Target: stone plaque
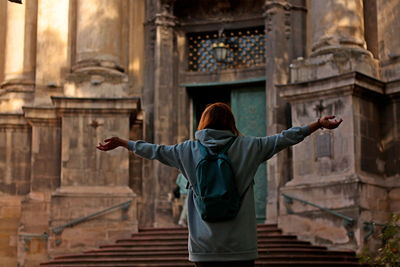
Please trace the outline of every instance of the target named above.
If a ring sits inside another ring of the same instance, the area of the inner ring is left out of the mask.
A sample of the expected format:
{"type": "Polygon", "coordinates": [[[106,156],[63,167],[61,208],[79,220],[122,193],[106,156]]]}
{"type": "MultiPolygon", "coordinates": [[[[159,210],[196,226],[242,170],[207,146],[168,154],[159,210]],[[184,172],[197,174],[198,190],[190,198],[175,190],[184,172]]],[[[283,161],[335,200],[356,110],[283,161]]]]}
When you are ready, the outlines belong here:
{"type": "Polygon", "coordinates": [[[316,145],[317,153],[317,158],[326,157],[331,157],[332,155],[332,144],[331,140],[332,138],[331,134],[327,133],[323,133],[323,134],[317,136],[317,147],[316,145]]]}

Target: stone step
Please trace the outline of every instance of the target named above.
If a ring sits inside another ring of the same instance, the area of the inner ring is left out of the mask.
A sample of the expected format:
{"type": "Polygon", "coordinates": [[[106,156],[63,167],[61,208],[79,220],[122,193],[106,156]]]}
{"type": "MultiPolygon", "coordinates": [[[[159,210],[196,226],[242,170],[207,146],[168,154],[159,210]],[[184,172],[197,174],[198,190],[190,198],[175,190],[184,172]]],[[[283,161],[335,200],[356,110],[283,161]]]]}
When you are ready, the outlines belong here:
{"type": "MultiPolygon", "coordinates": [[[[117,243],[134,242],[144,240],[148,241],[147,240],[155,242],[169,240],[167,241],[182,240],[187,240],[189,236],[171,235],[159,235],[153,236],[143,235],[145,236],[139,235],[135,235],[134,237],[130,238],[117,240],[117,243]]],[[[295,240],[298,238],[295,236],[291,235],[269,234],[265,234],[263,233],[258,235],[258,239],[261,240],[267,239],[267,240],[271,239],[288,240],[295,240]]]]}
{"type": "Polygon", "coordinates": [[[356,262],[342,262],[338,263],[337,261],[316,261],[312,262],[306,261],[295,261],[297,262],[289,261],[281,261],[277,262],[273,261],[256,261],[256,265],[257,267],[261,266],[270,267],[282,267],[286,266],[291,267],[289,266],[298,267],[308,267],[312,266],[319,267],[356,267],[354,266],[363,267],[368,267],[367,265],[363,265],[359,264],[356,262]]]}
{"type": "MultiPolygon", "coordinates": [[[[188,232],[187,228],[182,228],[180,229],[175,229],[170,231],[164,230],[147,231],[143,232],[140,231],[137,233],[132,234],[132,237],[141,236],[155,236],[159,235],[166,236],[187,236],[188,232]]],[[[282,231],[278,229],[258,229],[258,234],[282,234],[282,231]]]]}
{"type": "MultiPolygon", "coordinates": [[[[84,253],[79,254],[58,256],[54,260],[41,264],[41,266],[54,266],[73,267],[84,266],[109,267],[128,266],[132,267],[139,266],[143,267],[164,266],[172,266],[176,267],[185,266],[194,266],[188,259],[187,243],[188,235],[187,228],[176,227],[169,228],[140,229],[138,233],[131,234],[131,238],[117,240],[114,244],[100,246],[99,249],[85,251],[84,253]]],[[[258,239],[259,257],[256,262],[256,266],[321,266],[325,267],[334,266],[363,266],[358,264],[357,259],[354,252],[348,251],[333,251],[329,250],[325,247],[311,245],[310,242],[297,240],[297,237],[292,235],[283,235],[281,231],[274,225],[261,225],[257,227],[258,233],[258,239]]]]}
{"type": "MultiPolygon", "coordinates": [[[[320,266],[327,267],[353,267],[357,266],[359,267],[363,266],[367,267],[367,265],[362,265],[352,262],[343,262],[339,264],[336,262],[287,262],[289,261],[283,262],[268,262],[256,261],[256,266],[259,267],[263,266],[274,267],[294,266],[295,267],[322,267],[320,266]]],[[[151,267],[179,267],[194,266],[194,264],[189,262],[183,263],[167,263],[155,262],[153,263],[147,263],[146,265],[133,263],[97,263],[89,265],[87,264],[79,264],[69,265],[67,266],[80,267],[87,267],[91,266],[102,267],[144,267],[142,266],[151,267]]],[[[47,266],[58,267],[68,267],[64,264],[53,264],[47,266]]]]}
{"type": "MultiPolygon", "coordinates": [[[[86,253],[78,255],[66,255],[55,257],[55,259],[82,258],[87,258],[87,259],[95,257],[101,258],[102,257],[150,257],[154,258],[161,257],[176,257],[183,256],[188,257],[188,252],[184,249],[177,251],[114,251],[110,252],[100,251],[93,251],[90,253],[86,253]]],[[[355,254],[352,252],[348,252],[321,250],[295,249],[286,249],[284,250],[280,249],[268,250],[260,249],[258,253],[264,254],[268,257],[289,257],[304,257],[321,256],[338,257],[347,258],[351,257],[354,258],[355,254]]],[[[262,255],[259,259],[263,259],[262,255]]]]}
{"type": "MultiPolygon", "coordinates": [[[[187,232],[187,227],[172,227],[170,228],[165,227],[161,228],[141,228],[139,229],[139,233],[154,232],[166,232],[175,231],[186,230],[187,232]]],[[[258,225],[257,226],[257,230],[264,230],[268,229],[275,230],[280,230],[277,226],[276,224],[260,224],[258,225]]]]}

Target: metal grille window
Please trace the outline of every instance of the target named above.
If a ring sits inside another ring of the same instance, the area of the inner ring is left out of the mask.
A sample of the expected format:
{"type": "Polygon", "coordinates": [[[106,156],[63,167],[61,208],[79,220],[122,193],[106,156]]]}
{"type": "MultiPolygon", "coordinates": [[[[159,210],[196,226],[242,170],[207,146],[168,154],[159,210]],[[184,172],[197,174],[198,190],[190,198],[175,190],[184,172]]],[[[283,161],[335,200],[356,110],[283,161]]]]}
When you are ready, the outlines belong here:
{"type": "Polygon", "coordinates": [[[193,33],[187,34],[188,46],[188,71],[211,72],[220,69],[234,69],[260,65],[265,63],[265,37],[264,26],[259,27],[255,27],[242,29],[226,30],[220,34],[216,31],[211,32],[193,33]],[[223,60],[217,61],[215,57],[213,47],[221,43],[222,41],[227,49],[226,58],[223,60]]]}

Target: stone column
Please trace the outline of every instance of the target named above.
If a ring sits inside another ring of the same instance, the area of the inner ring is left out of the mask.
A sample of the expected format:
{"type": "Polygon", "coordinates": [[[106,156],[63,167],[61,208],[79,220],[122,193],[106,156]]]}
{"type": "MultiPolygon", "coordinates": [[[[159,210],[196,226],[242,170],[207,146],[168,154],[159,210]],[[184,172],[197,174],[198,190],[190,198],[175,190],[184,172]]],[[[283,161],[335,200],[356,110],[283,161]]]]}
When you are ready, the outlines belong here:
{"type": "Polygon", "coordinates": [[[1,235],[0,248],[0,262],[5,266],[17,266],[17,254],[19,243],[19,239],[24,239],[19,234],[20,221],[22,213],[21,210],[22,202],[30,191],[30,168],[31,140],[30,136],[31,130],[23,116],[19,114],[8,114],[0,114],[0,231],[1,235]]]}
{"type": "Polygon", "coordinates": [[[9,2],[7,2],[7,13],[5,45],[4,83],[1,86],[0,110],[10,112],[22,112],[21,107],[26,103],[31,101],[34,84],[36,37],[37,0],[31,0],[22,5],[9,2]]]}
{"type": "MultiPolygon", "coordinates": [[[[0,57],[0,84],[3,83],[4,79],[4,71],[5,57],[4,53],[5,49],[5,43],[6,27],[0,27],[0,52],[1,50],[0,57]]],[[[7,2],[9,1],[0,1],[0,25],[6,25],[7,11],[7,2]]]]}
{"type": "Polygon", "coordinates": [[[60,120],[56,116],[54,108],[50,107],[24,107],[23,109],[25,118],[29,123],[32,128],[31,143],[30,170],[30,192],[24,199],[21,204],[21,215],[19,223],[18,234],[20,238],[18,240],[18,261],[21,266],[37,266],[42,262],[48,260],[48,237],[43,233],[49,233],[50,207],[51,194],[59,187],[60,181],[60,151],[61,137],[60,120]]]}
{"type": "Polygon", "coordinates": [[[34,102],[35,106],[52,106],[50,95],[60,95],[62,92],[62,88],[65,76],[69,71],[70,64],[69,60],[70,54],[69,48],[70,4],[70,0],[51,1],[39,0],[38,5],[38,19],[36,61],[36,84],[34,102]]]}
{"type": "MultiPolygon", "coordinates": [[[[273,135],[287,128],[286,107],[286,102],[280,98],[275,84],[287,83],[288,77],[288,67],[290,56],[290,24],[289,22],[291,6],[285,1],[268,1],[265,2],[265,27],[268,40],[266,43],[266,77],[268,77],[266,81],[267,124],[267,135],[273,135]]],[[[279,189],[290,174],[287,170],[288,155],[288,151],[283,151],[271,159],[267,163],[268,187],[268,193],[266,217],[268,223],[276,223],[278,218],[279,194],[279,189]]]]}
{"type": "MultiPolygon", "coordinates": [[[[154,19],[156,39],[153,53],[155,57],[154,72],[154,143],[169,145],[177,143],[177,131],[176,127],[177,123],[176,113],[174,110],[177,106],[175,89],[176,87],[174,77],[174,34],[175,18],[172,14],[174,1],[166,0],[161,0],[159,9],[154,19]]],[[[175,180],[177,173],[174,169],[158,162],[154,162],[154,173],[157,186],[155,208],[155,226],[160,227],[175,224],[171,219],[172,209],[171,203],[168,199],[168,195],[175,186],[175,180]]]]}
{"type": "Polygon", "coordinates": [[[308,43],[308,50],[310,57],[305,60],[301,57],[291,63],[291,82],[297,82],[334,76],[353,71],[357,71],[370,76],[378,78],[380,77],[377,60],[374,59],[372,53],[366,49],[366,44],[364,36],[363,0],[330,0],[326,1],[310,0],[308,22],[310,31],[308,43]]]}
{"type": "Polygon", "coordinates": [[[121,1],[119,0],[98,1],[94,0],[78,0],[77,9],[77,30],[76,53],[76,62],[79,67],[90,65],[99,65],[110,68],[119,68],[120,62],[121,36],[121,19],[120,15],[121,11],[121,1]]]}
{"type": "Polygon", "coordinates": [[[366,49],[366,43],[364,37],[363,0],[328,0],[326,1],[310,1],[311,18],[310,18],[312,33],[312,49],[313,53],[318,53],[329,52],[327,50],[334,48],[345,48],[343,47],[366,49]]]}
{"type": "Polygon", "coordinates": [[[72,69],[73,73],[68,77],[64,90],[64,95],[72,97],[125,97],[130,94],[128,86],[128,78],[123,67],[121,67],[121,51],[123,47],[121,39],[123,30],[123,25],[121,17],[123,15],[122,8],[125,6],[123,1],[117,0],[98,1],[94,0],[78,0],[76,7],[76,47],[74,56],[75,60],[72,69]]]}

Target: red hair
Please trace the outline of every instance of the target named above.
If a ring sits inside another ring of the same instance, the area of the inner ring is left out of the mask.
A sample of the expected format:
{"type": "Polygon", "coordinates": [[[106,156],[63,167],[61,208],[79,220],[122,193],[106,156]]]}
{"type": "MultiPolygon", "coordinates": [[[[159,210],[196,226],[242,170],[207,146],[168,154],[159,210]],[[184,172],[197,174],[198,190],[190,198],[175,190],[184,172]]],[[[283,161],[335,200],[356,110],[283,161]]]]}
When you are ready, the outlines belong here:
{"type": "Polygon", "coordinates": [[[208,105],[202,114],[197,130],[201,130],[207,128],[219,130],[226,130],[230,131],[236,135],[240,134],[237,128],[236,129],[235,119],[232,112],[230,106],[222,102],[218,102],[213,104],[208,105]]]}

